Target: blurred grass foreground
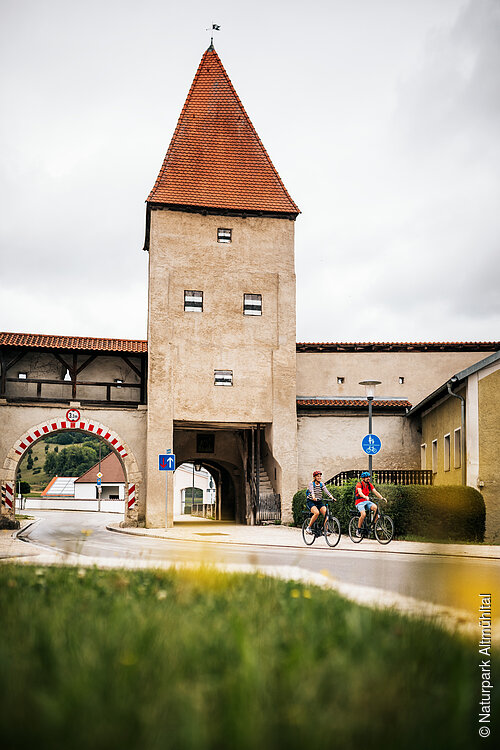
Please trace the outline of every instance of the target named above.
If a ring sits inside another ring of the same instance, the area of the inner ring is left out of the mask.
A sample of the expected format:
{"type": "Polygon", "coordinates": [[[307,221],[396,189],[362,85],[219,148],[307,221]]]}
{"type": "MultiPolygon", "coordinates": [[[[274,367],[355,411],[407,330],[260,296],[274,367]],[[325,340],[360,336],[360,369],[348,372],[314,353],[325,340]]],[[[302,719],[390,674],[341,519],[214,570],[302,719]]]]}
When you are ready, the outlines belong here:
{"type": "Polygon", "coordinates": [[[354,605],[330,591],[255,575],[224,574],[208,568],[197,571],[107,571],[72,568],[38,568],[7,564],[0,567],[0,685],[2,700],[2,744],[6,749],[95,750],[115,748],[126,750],[282,748],[470,748],[476,746],[479,692],[477,645],[430,623],[354,605]]]}

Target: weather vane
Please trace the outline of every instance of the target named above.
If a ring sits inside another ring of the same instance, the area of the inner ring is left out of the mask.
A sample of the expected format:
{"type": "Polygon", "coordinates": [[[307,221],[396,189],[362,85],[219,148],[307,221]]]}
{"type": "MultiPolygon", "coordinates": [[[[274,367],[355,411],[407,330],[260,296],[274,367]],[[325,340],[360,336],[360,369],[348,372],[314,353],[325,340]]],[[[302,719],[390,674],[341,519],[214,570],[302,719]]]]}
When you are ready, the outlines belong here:
{"type": "MultiPolygon", "coordinates": [[[[216,31],[220,31],[220,25],[214,24],[213,23],[211,29],[205,29],[207,30],[216,31]]],[[[212,32],[211,38],[211,42],[210,46],[213,47],[213,34],[212,32]]]]}

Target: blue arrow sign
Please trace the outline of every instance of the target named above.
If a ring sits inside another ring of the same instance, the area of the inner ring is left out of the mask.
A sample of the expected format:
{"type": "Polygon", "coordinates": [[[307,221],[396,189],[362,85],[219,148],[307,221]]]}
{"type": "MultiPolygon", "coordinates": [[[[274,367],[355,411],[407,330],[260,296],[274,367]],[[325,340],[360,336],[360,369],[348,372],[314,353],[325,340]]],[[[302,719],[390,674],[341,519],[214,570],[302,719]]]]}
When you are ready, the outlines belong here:
{"type": "Polygon", "coordinates": [[[175,471],[175,454],[170,453],[168,454],[159,454],[158,459],[159,457],[159,471],[175,471]]]}
{"type": "Polygon", "coordinates": [[[368,434],[363,438],[362,443],[362,448],[365,453],[369,455],[375,455],[380,451],[381,447],[381,440],[377,435],[373,434],[368,434]]]}

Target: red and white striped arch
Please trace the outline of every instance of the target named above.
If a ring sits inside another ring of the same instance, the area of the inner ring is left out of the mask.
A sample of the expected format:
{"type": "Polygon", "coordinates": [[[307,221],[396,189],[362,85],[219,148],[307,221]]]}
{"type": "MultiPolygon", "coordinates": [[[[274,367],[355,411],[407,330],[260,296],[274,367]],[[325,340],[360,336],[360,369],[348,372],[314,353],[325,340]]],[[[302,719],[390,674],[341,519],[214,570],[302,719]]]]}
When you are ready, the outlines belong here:
{"type": "MultiPolygon", "coordinates": [[[[68,429],[79,429],[90,433],[106,441],[123,460],[128,487],[127,510],[132,510],[137,500],[136,491],[136,484],[130,481],[129,474],[137,475],[137,465],[126,444],[116,432],[94,419],[81,418],[76,421],[70,421],[64,417],[58,417],[35,426],[31,428],[18,439],[10,453],[10,457],[14,459],[20,459],[28,448],[38,440],[51,433],[68,429]]],[[[14,509],[14,481],[6,481],[1,487],[2,500],[8,509],[14,509]]]]}
{"type": "Polygon", "coordinates": [[[106,440],[123,459],[128,455],[128,451],[119,437],[115,432],[98,422],[94,420],[81,419],[75,423],[62,418],[57,418],[33,428],[24,434],[14,446],[15,453],[22,456],[32,443],[52,432],[60,431],[66,429],[80,429],[91,433],[106,440]]]}

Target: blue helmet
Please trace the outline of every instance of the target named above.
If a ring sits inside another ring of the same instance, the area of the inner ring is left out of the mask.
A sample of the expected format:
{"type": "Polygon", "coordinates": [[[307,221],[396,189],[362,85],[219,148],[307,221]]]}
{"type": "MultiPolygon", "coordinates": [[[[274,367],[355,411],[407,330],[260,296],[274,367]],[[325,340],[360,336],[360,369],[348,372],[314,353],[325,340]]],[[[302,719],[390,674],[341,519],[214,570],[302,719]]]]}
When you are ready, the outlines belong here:
{"type": "Polygon", "coordinates": [[[370,476],[370,472],[366,471],[365,471],[361,473],[361,478],[369,478],[370,476]]]}

